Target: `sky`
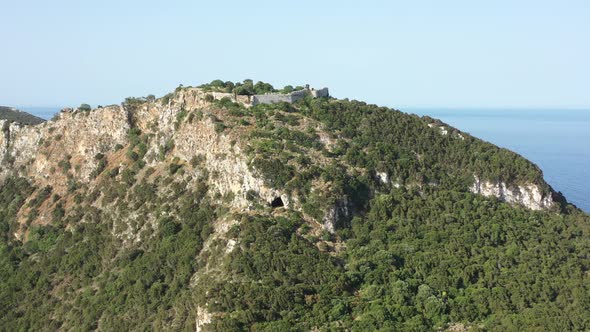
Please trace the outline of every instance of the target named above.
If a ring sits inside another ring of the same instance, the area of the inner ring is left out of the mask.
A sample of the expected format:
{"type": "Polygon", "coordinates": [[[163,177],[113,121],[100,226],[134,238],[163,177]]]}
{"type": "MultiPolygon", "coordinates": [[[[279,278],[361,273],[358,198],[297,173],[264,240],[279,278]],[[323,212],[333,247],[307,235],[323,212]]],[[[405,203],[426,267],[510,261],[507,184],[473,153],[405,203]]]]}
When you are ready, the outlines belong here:
{"type": "Polygon", "coordinates": [[[94,106],[119,103],[128,96],[163,95],[180,85],[194,86],[216,79],[239,81],[247,78],[269,82],[275,86],[310,84],[315,87],[327,86],[334,97],[356,99],[392,107],[569,108],[590,108],[590,1],[497,0],[338,1],[164,1],[0,0],[0,105],[65,107],[88,103],[94,106]]]}

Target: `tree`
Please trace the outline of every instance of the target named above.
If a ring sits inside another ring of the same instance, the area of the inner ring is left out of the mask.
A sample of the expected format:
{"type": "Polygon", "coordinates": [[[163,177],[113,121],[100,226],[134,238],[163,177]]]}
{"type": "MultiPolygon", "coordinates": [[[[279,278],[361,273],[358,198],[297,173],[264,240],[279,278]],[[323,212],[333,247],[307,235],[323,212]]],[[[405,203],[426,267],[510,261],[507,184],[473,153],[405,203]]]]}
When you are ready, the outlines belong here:
{"type": "Polygon", "coordinates": [[[219,88],[225,88],[225,84],[222,80],[216,79],[217,80],[213,80],[210,84],[212,87],[219,88]]]}
{"type": "Polygon", "coordinates": [[[254,90],[255,94],[262,94],[269,93],[274,91],[274,87],[270,84],[259,81],[254,85],[254,90]]]}

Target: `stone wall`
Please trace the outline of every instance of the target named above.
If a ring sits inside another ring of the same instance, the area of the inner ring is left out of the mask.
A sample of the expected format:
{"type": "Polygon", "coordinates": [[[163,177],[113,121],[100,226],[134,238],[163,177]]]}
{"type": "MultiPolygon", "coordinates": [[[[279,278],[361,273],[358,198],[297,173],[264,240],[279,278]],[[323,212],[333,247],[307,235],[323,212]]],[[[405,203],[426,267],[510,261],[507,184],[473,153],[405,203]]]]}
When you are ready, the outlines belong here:
{"type": "Polygon", "coordinates": [[[276,94],[272,93],[274,94],[254,95],[252,97],[252,105],[263,104],[270,104],[284,102],[290,103],[294,102],[293,97],[291,94],[276,94]]]}
{"type": "Polygon", "coordinates": [[[217,92],[210,92],[209,94],[216,100],[220,100],[224,98],[228,98],[234,101],[235,101],[235,97],[233,93],[217,92]]]}
{"type": "Polygon", "coordinates": [[[252,96],[251,105],[261,104],[268,104],[284,102],[293,103],[298,101],[302,99],[309,94],[314,98],[323,97],[328,97],[329,95],[328,88],[322,88],[324,89],[317,90],[313,89],[309,90],[307,89],[295,91],[287,94],[273,93],[261,95],[256,95],[252,96]]]}
{"type": "Polygon", "coordinates": [[[329,93],[328,88],[324,88],[317,90],[313,89],[310,91],[312,96],[315,98],[322,97],[329,97],[329,93]]]}
{"type": "Polygon", "coordinates": [[[295,91],[287,94],[275,93],[270,93],[266,94],[249,96],[235,95],[233,93],[215,92],[208,92],[215,100],[220,100],[224,98],[228,98],[233,101],[241,103],[248,106],[253,106],[259,104],[270,104],[284,102],[293,103],[304,98],[308,95],[310,95],[314,98],[323,97],[328,97],[329,95],[328,88],[323,88],[318,90],[312,89],[311,90],[307,89],[295,91]]]}

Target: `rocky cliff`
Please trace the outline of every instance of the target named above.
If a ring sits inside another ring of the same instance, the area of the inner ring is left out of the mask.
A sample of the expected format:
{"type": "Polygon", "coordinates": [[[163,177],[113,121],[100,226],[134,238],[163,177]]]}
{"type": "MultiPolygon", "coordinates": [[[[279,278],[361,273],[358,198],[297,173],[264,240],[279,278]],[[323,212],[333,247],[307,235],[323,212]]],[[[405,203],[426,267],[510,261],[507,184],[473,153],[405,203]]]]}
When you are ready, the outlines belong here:
{"type": "MultiPolygon", "coordinates": [[[[564,229],[586,219],[567,216],[537,166],[509,151],[494,146],[438,121],[356,101],[306,97],[294,103],[242,105],[218,92],[182,86],[163,98],[128,98],[122,104],[93,109],[66,109],[51,121],[32,126],[0,120],[0,260],[0,274],[10,282],[0,284],[0,322],[12,330],[21,327],[56,330],[249,330],[338,330],[342,329],[429,330],[461,326],[455,321],[483,321],[470,313],[476,300],[487,299],[516,302],[487,308],[520,308],[546,295],[534,296],[521,283],[511,284],[517,269],[544,250],[555,252],[555,243],[541,247],[538,240],[557,236],[561,248],[572,248],[570,241],[582,241],[583,229],[564,229]],[[515,295],[483,296],[495,282],[515,295]],[[384,300],[393,311],[378,306],[384,300]]],[[[532,263],[526,270],[538,268],[537,276],[561,259],[532,263]]],[[[537,288],[542,290],[564,284],[551,281],[537,288]]],[[[563,263],[568,277],[573,265],[563,263]]],[[[585,249],[585,241],[575,245],[585,249]]]]}
{"type": "Polygon", "coordinates": [[[495,197],[503,201],[520,204],[532,210],[538,210],[550,208],[555,204],[554,203],[552,196],[543,192],[538,185],[530,183],[523,185],[516,185],[510,186],[503,182],[494,183],[490,181],[483,181],[476,177],[473,185],[470,189],[472,193],[480,194],[487,197],[495,197]]]}
{"type": "Polygon", "coordinates": [[[2,122],[4,132],[0,144],[0,161],[4,166],[0,172],[0,178],[5,177],[9,174],[16,174],[30,178],[40,185],[51,185],[61,191],[65,183],[63,172],[58,172],[58,168],[74,168],[69,174],[78,181],[88,182],[90,174],[96,167],[97,162],[94,157],[99,153],[109,153],[117,144],[126,145],[129,127],[128,112],[120,106],[112,106],[88,112],[73,110],[67,110],[60,113],[58,120],[46,122],[34,126],[2,122]]]}
{"type": "MultiPolygon", "coordinates": [[[[121,172],[130,167],[123,154],[117,151],[131,145],[129,132],[134,128],[146,138],[141,158],[147,165],[161,170],[171,163],[190,164],[196,157],[209,175],[207,184],[217,196],[231,197],[231,205],[238,210],[252,208],[254,204],[269,204],[279,199],[282,205],[302,212],[300,197],[291,190],[269,184],[253,161],[260,154],[252,153],[252,147],[263,143],[250,140],[254,128],[235,115],[241,111],[230,111],[209,93],[197,88],[183,88],[165,98],[154,101],[131,99],[124,104],[98,108],[91,111],[72,109],[63,110],[55,120],[31,126],[0,120],[3,132],[0,138],[0,180],[14,174],[31,179],[37,188],[51,187],[54,193],[63,196],[77,183],[93,188],[98,184],[102,170],[107,164],[121,172]]],[[[469,191],[477,194],[496,197],[506,202],[519,204],[534,210],[553,207],[552,198],[535,183],[510,184],[480,179],[477,175],[469,191]]],[[[340,198],[325,200],[319,199],[315,206],[324,210],[315,214],[308,209],[310,219],[332,233],[336,224],[343,219],[349,219],[354,208],[345,194],[337,194],[340,198]]],[[[326,151],[338,149],[336,142],[346,143],[342,139],[338,141],[319,121],[298,117],[306,124],[293,127],[306,128],[315,132],[320,147],[326,151]]],[[[317,197],[335,195],[330,184],[322,180],[313,182],[317,197]]],[[[309,156],[314,156],[317,165],[329,164],[326,152],[306,147],[309,156]]],[[[427,120],[428,128],[446,128],[438,133],[446,137],[447,129],[455,132],[451,139],[459,137],[464,141],[463,135],[443,124],[434,126],[427,120]]],[[[376,172],[379,184],[387,186],[389,174],[385,172],[376,172]]],[[[404,186],[411,189],[416,182],[406,182],[404,186]]],[[[288,167],[302,167],[294,163],[288,167]]],[[[196,179],[201,171],[194,171],[196,179]]],[[[370,173],[370,168],[359,171],[370,173]]],[[[397,180],[394,187],[399,188],[397,180]]]]}
{"type": "MultiPolygon", "coordinates": [[[[195,171],[193,185],[204,173],[215,175],[206,177],[212,194],[232,198],[231,206],[237,209],[247,209],[252,206],[253,200],[248,200],[246,195],[255,193],[258,204],[269,204],[279,197],[284,206],[290,206],[291,199],[280,190],[265,185],[263,180],[249,164],[251,159],[242,151],[245,146],[244,133],[238,130],[216,131],[215,126],[228,116],[223,111],[205,99],[206,94],[199,89],[187,89],[176,92],[174,97],[166,101],[103,107],[90,111],[67,109],[61,112],[56,120],[33,126],[24,125],[0,120],[3,132],[0,142],[0,181],[9,176],[22,176],[32,181],[37,188],[51,187],[54,194],[67,197],[72,187],[83,185],[91,189],[97,186],[102,178],[99,174],[107,163],[122,173],[131,167],[123,153],[130,144],[130,129],[135,128],[142,133],[146,150],[143,157],[147,164],[163,173],[170,163],[187,164],[199,157],[199,171],[195,171]],[[190,122],[184,117],[191,112],[190,122]]],[[[49,211],[38,213],[37,222],[46,223],[49,211]]],[[[21,214],[21,223],[26,222],[25,214],[29,212],[26,208],[21,214]]],[[[126,234],[129,238],[134,238],[134,234],[126,234]]]]}

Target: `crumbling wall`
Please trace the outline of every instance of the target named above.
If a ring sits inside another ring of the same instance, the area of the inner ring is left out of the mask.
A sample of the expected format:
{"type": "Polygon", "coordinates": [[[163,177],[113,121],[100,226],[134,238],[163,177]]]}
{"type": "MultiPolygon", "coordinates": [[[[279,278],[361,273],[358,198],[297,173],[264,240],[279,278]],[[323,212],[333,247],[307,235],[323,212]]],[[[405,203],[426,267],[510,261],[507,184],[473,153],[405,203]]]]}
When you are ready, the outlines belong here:
{"type": "Polygon", "coordinates": [[[232,93],[216,92],[210,92],[209,94],[216,100],[220,100],[224,98],[228,98],[233,101],[241,103],[245,105],[252,106],[259,104],[270,104],[283,102],[294,103],[306,97],[304,96],[310,95],[315,98],[322,97],[328,97],[329,95],[328,88],[323,88],[318,90],[312,89],[311,90],[307,89],[295,91],[287,94],[275,93],[271,93],[259,95],[246,96],[244,95],[236,95],[232,93]]]}
{"type": "Polygon", "coordinates": [[[235,96],[233,93],[217,92],[210,92],[209,94],[216,100],[220,100],[224,98],[228,98],[235,101],[235,96]]]}
{"type": "Polygon", "coordinates": [[[293,102],[293,98],[291,94],[265,94],[263,95],[253,95],[252,98],[252,105],[263,104],[270,104],[284,102],[292,103],[293,102]]]}
{"type": "Polygon", "coordinates": [[[316,98],[323,97],[329,97],[329,92],[328,88],[323,88],[318,90],[312,89],[311,92],[312,97],[316,98]]]}

